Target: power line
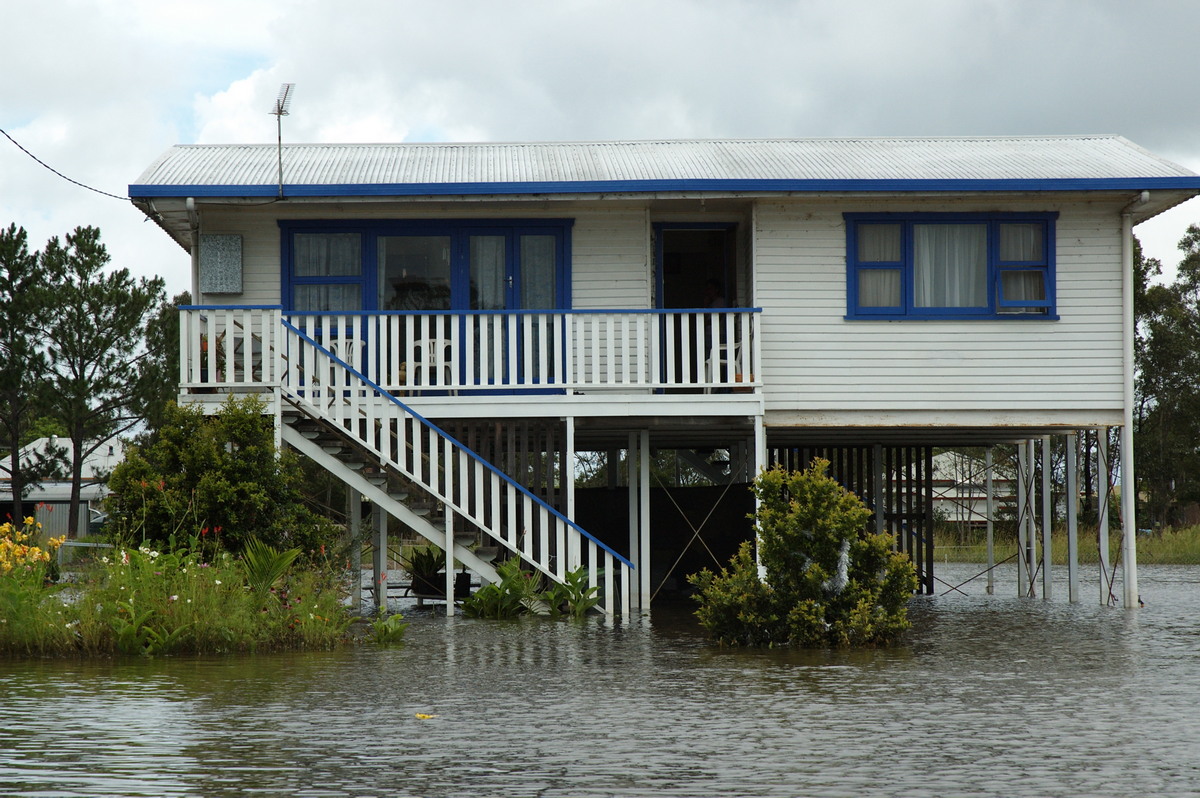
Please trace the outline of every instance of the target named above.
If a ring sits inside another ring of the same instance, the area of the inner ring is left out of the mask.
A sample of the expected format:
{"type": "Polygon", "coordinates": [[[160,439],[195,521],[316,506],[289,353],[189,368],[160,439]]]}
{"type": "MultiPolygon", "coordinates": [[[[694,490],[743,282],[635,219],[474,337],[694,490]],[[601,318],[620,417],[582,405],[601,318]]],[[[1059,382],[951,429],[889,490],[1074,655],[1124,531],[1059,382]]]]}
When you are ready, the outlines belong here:
{"type": "Polygon", "coordinates": [[[128,201],[130,197],[116,195],[87,185],[71,178],[50,166],[29,151],[4,130],[0,128],[0,134],[2,134],[17,147],[23,152],[43,167],[63,179],[75,185],[108,197],[124,201],[128,201]]]}

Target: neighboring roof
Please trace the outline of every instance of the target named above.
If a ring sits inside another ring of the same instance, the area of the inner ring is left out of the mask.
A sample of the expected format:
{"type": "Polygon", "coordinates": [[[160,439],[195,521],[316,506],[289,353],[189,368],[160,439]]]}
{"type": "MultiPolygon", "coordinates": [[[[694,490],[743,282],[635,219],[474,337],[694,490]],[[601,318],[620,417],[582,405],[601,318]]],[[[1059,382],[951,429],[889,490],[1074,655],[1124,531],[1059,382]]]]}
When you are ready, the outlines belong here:
{"type": "MultiPolygon", "coordinates": [[[[1148,152],[1118,135],[1093,136],[724,140],[553,143],[290,144],[282,148],[285,196],[426,196],[730,191],[753,192],[897,191],[1085,191],[1170,189],[1200,192],[1200,175],[1148,152]]],[[[266,197],[278,194],[278,155],[276,145],[179,145],[168,150],[128,188],[133,200],[161,197],[266,197]]]]}

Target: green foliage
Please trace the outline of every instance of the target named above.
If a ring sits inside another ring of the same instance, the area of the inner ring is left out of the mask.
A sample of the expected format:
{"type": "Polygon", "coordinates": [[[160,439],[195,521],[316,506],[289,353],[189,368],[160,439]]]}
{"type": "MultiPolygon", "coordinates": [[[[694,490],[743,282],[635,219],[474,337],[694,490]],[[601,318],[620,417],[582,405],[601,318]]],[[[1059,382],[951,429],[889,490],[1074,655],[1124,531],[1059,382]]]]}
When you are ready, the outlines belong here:
{"type": "Polygon", "coordinates": [[[829,463],[818,459],[804,472],[787,472],[779,467],[762,473],[751,488],[760,502],[755,521],[765,582],[760,579],[750,543],[743,543],[727,567],[717,575],[706,569],[688,578],[697,589],[698,619],[713,638],[724,646],[865,646],[895,643],[909,626],[906,604],[916,587],[915,570],[906,555],[892,552],[889,537],[868,532],[869,509],[825,473],[829,463]]]}
{"type": "Polygon", "coordinates": [[[207,417],[198,409],[168,405],[162,426],[146,445],[131,450],[123,463],[115,469],[108,483],[114,494],[106,501],[111,526],[121,540],[150,541],[167,548],[198,529],[206,543],[240,553],[250,538],[257,538],[270,546],[302,549],[310,558],[336,544],[341,530],[306,507],[301,494],[302,474],[292,453],[276,453],[271,419],[263,414],[263,405],[256,397],[230,399],[216,416],[207,417]]]}
{"type": "Polygon", "coordinates": [[[40,255],[47,288],[54,298],[44,331],[51,376],[49,401],[53,414],[62,421],[73,444],[71,471],[73,486],[67,529],[78,529],[81,464],[99,446],[132,427],[140,419],[136,408],[140,367],[147,353],[143,345],[145,325],[163,298],[163,279],[133,278],[127,268],[113,268],[97,227],[79,227],[65,237],[65,243],[53,237],[40,255]]]}
{"type": "Polygon", "coordinates": [[[23,497],[45,472],[42,464],[22,463],[17,456],[20,447],[37,437],[32,431],[48,401],[48,363],[46,357],[43,328],[53,307],[51,294],[46,290],[40,254],[29,250],[26,230],[11,225],[6,229],[0,229],[0,454],[0,477],[7,481],[15,496],[23,497]]]}
{"type": "Polygon", "coordinates": [[[553,583],[543,590],[540,586],[542,579],[536,574],[522,569],[519,559],[514,558],[496,565],[497,582],[483,586],[463,602],[463,613],[468,617],[492,619],[509,619],[529,614],[555,616],[566,614],[580,619],[599,602],[596,586],[589,587],[587,569],[581,567],[567,573],[563,584],[553,583]]]}
{"type": "Polygon", "coordinates": [[[463,613],[468,617],[492,619],[510,619],[533,611],[538,607],[539,593],[537,586],[538,581],[534,574],[522,570],[519,559],[509,559],[496,566],[498,582],[483,586],[463,602],[463,613]]]}
{"type": "Polygon", "coordinates": [[[1200,227],[1192,224],[1179,244],[1183,257],[1173,282],[1164,285],[1150,282],[1162,271],[1158,260],[1143,258],[1139,245],[1135,250],[1135,308],[1137,320],[1135,350],[1137,360],[1135,458],[1139,495],[1147,497],[1149,512],[1156,526],[1169,526],[1179,522],[1178,508],[1189,502],[1200,501],[1200,347],[1196,347],[1200,336],[1200,227]]]}
{"type": "Polygon", "coordinates": [[[242,554],[249,588],[261,597],[265,597],[284,575],[295,560],[301,553],[301,549],[297,548],[280,551],[255,538],[249,538],[244,546],[242,554]]]}
{"type": "Polygon", "coordinates": [[[580,619],[599,603],[599,586],[588,586],[588,573],[586,568],[581,567],[567,573],[562,583],[552,582],[542,594],[542,600],[551,614],[565,613],[580,619]]]}
{"type": "Polygon", "coordinates": [[[183,548],[167,553],[144,546],[113,549],[77,580],[63,587],[12,575],[0,577],[0,654],[33,656],[126,655],[154,656],[181,653],[217,653],[296,649],[326,649],[343,643],[350,620],[336,572],[293,568],[273,583],[276,600],[264,602],[245,563],[225,552],[210,560],[183,548]]]}
{"type": "Polygon", "coordinates": [[[175,399],[178,394],[179,369],[179,307],[190,304],[191,298],[189,291],[177,295],[169,302],[163,302],[147,321],[145,331],[146,355],[138,372],[137,390],[134,399],[135,409],[145,422],[148,432],[152,433],[159,429],[166,420],[167,408],[175,399]]]}
{"type": "Polygon", "coordinates": [[[414,546],[409,549],[407,556],[401,559],[401,563],[406,571],[415,579],[423,579],[434,585],[438,583],[438,575],[445,570],[446,560],[444,552],[438,547],[433,545],[414,546]]]}
{"type": "Polygon", "coordinates": [[[389,615],[383,615],[371,621],[373,642],[383,645],[401,643],[410,624],[404,621],[402,614],[397,613],[389,615]]]}

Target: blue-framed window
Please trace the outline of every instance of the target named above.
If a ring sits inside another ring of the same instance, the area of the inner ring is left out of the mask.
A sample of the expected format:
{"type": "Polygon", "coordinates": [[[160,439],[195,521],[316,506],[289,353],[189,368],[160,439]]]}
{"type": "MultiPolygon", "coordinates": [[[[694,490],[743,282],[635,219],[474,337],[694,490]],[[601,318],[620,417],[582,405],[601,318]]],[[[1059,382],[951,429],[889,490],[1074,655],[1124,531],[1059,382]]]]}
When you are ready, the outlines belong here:
{"type": "Polygon", "coordinates": [[[535,220],[313,221],[281,221],[282,304],[286,310],[333,312],[392,310],[497,310],[570,308],[570,219],[535,220]]]}
{"type": "Polygon", "coordinates": [[[1054,251],[1056,213],[879,213],[848,213],[844,215],[847,234],[847,319],[972,319],[977,318],[1056,319],[1054,251]]]}

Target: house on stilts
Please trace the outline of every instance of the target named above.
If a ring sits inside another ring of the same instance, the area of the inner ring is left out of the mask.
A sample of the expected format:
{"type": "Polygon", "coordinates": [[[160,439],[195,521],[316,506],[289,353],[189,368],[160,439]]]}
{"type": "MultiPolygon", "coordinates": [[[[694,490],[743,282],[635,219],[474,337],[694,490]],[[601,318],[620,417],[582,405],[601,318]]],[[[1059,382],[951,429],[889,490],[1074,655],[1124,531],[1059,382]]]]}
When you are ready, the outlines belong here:
{"type": "MultiPolygon", "coordinates": [[[[1033,592],[1049,529],[1034,472],[1052,437],[1120,430],[1113,474],[1130,475],[1133,398],[1133,226],[1200,193],[1200,177],[1117,136],[649,141],[572,143],[450,143],[175,146],[129,187],[133,203],[191,254],[193,306],[181,309],[181,400],[215,411],[230,394],[258,394],[276,420],[280,441],[308,456],[403,526],[438,544],[486,581],[494,578],[493,559],[507,551],[553,580],[583,566],[609,614],[648,609],[664,556],[650,504],[650,453],[729,451],[728,479],[745,481],[770,463],[799,466],[818,454],[875,510],[874,524],[914,557],[923,593],[933,593],[933,448],[1019,443],[1022,464],[1019,591],[1033,592]],[[580,524],[575,475],[578,452],[623,452],[628,498],[580,524]]],[[[1123,504],[1123,601],[1137,605],[1133,502],[1123,504]]],[[[1078,570],[1072,560],[1071,599],[1078,599],[1078,570]]]]}

